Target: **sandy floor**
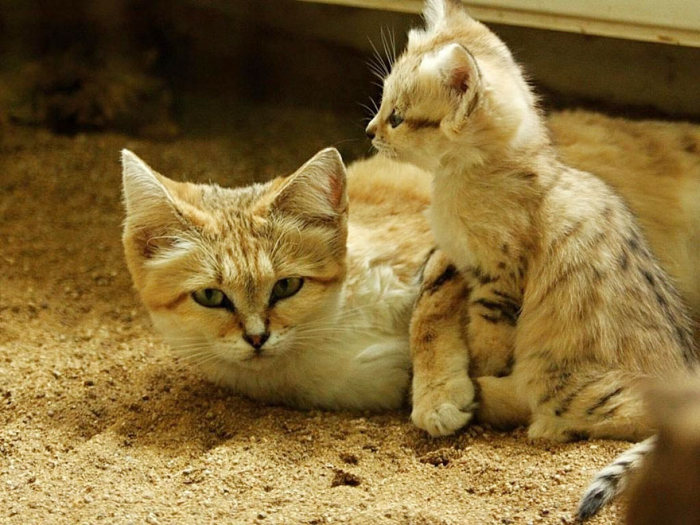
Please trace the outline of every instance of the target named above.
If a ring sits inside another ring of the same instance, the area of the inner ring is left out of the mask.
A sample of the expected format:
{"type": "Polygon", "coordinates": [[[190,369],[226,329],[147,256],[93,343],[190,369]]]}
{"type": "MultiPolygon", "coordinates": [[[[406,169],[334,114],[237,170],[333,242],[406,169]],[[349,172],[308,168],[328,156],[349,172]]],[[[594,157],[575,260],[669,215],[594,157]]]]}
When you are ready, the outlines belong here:
{"type": "MultiPolygon", "coordinates": [[[[6,128],[0,150],[0,523],[205,523],[220,520],[229,523],[571,523],[577,500],[592,473],[628,445],[623,443],[598,441],[561,445],[530,445],[521,431],[504,434],[476,427],[455,438],[432,440],[410,426],[407,411],[382,415],[307,413],[261,405],[236,397],[205,382],[197,372],[174,360],[152,328],[130,284],[121,251],[119,148],[130,147],[166,174],[223,183],[266,178],[292,170],[321,146],[335,142],[351,154],[363,153],[366,142],[340,142],[343,137],[360,137],[360,131],[330,116],[297,111],[280,116],[269,110],[264,131],[243,116],[232,132],[212,138],[202,134],[161,144],[108,134],[60,137],[38,130],[6,128]],[[293,137],[275,145],[285,130],[294,130],[293,137]]],[[[615,505],[592,523],[618,523],[622,510],[615,505]]]]}

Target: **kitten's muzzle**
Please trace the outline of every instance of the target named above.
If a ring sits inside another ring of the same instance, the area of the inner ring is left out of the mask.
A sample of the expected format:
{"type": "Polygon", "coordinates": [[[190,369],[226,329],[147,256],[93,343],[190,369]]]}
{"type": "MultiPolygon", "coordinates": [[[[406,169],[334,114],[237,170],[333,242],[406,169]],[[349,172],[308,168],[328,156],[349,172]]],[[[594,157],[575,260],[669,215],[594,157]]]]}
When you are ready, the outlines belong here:
{"type": "Polygon", "coordinates": [[[260,352],[262,347],[269,338],[270,334],[266,331],[265,333],[252,335],[245,333],[242,335],[243,339],[255,349],[256,353],[260,352]]]}
{"type": "Polygon", "coordinates": [[[371,140],[374,139],[375,135],[376,127],[372,124],[370,122],[370,126],[369,124],[366,129],[366,133],[367,137],[371,140]]]}

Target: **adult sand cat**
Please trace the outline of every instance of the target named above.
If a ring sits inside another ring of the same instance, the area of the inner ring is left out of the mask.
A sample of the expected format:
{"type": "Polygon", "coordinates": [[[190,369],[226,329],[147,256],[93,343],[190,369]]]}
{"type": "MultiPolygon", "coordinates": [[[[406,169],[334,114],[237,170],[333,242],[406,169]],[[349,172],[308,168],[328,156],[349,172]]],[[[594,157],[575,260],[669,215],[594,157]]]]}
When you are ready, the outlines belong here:
{"type": "Polygon", "coordinates": [[[127,263],[135,284],[155,324],[177,354],[198,363],[209,378],[260,401],[307,408],[380,410],[403,405],[410,377],[408,326],[418,288],[417,273],[433,243],[425,213],[429,203],[429,176],[419,170],[378,158],[352,168],[346,185],[346,170],[336,149],[326,149],[316,155],[292,175],[241,188],[229,189],[210,184],[177,183],[155,172],[129,150],[122,153],[124,194],[127,213],[123,238],[127,263]],[[348,196],[352,203],[352,213],[348,221],[348,196]]]}
{"type": "MultiPolygon", "coordinates": [[[[469,17],[458,1],[428,0],[425,11],[426,29],[410,31],[407,47],[385,80],[381,107],[367,129],[378,150],[434,173],[431,225],[437,242],[461,272],[472,277],[469,332],[479,329],[474,320],[498,325],[503,334],[494,352],[505,354],[504,346],[512,337],[514,364],[511,375],[491,381],[480,397],[495,411],[490,417],[505,422],[531,412],[529,436],[564,441],[583,436],[638,440],[653,432],[638,391],[645,379],[670,374],[698,361],[691,328],[676,291],[653,257],[635,221],[621,199],[599,178],[564,165],[555,154],[533,95],[506,46],[483,25],[469,17]],[[510,403],[489,403],[490,396],[510,403]]],[[[429,345],[414,346],[414,421],[423,428],[450,433],[470,418],[472,409],[454,387],[465,383],[466,370],[452,366],[440,368],[440,362],[452,362],[446,355],[438,361],[429,345]]]]}

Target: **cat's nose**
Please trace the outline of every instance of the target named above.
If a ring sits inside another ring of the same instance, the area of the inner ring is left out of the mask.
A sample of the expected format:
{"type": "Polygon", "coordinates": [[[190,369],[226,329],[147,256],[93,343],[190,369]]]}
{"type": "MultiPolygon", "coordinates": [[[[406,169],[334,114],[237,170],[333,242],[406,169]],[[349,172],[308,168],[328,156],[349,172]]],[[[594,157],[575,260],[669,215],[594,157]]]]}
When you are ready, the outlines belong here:
{"type": "Polygon", "coordinates": [[[270,334],[266,331],[265,333],[252,335],[245,333],[243,335],[243,339],[247,342],[258,352],[264,344],[268,339],[270,334]]]}
{"type": "Polygon", "coordinates": [[[366,133],[367,137],[371,140],[374,139],[375,135],[375,127],[373,124],[369,124],[366,129],[366,133]]]}

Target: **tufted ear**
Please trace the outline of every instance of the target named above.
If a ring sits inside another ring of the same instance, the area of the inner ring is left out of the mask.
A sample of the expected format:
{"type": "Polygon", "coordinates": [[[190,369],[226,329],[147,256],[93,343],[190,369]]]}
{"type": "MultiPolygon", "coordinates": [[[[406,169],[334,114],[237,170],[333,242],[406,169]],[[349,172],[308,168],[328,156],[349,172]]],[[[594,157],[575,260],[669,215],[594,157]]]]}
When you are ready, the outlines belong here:
{"type": "Polygon", "coordinates": [[[425,21],[425,27],[428,32],[432,32],[448,26],[453,22],[457,21],[461,18],[468,17],[466,9],[462,4],[460,0],[426,0],[422,15],[425,21]]]}
{"type": "Polygon", "coordinates": [[[272,209],[275,213],[293,215],[303,222],[318,223],[343,223],[347,212],[346,173],[342,158],[336,148],[327,148],[319,152],[293,174],[289,176],[273,200],[272,209]]]}
{"type": "Polygon", "coordinates": [[[176,205],[173,197],[156,174],[147,164],[131,151],[123,149],[121,153],[123,184],[123,196],[127,214],[127,218],[146,217],[160,217],[164,218],[171,215],[176,215],[176,205]]]}
{"type": "Polygon", "coordinates": [[[123,177],[123,195],[126,211],[123,239],[126,253],[143,259],[152,259],[160,250],[174,246],[185,231],[191,231],[198,221],[200,213],[190,204],[180,199],[178,194],[191,192],[190,185],[175,182],[157,173],[131,151],[124,149],[121,154],[123,177]]]}

